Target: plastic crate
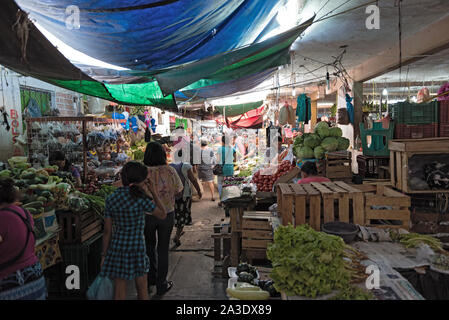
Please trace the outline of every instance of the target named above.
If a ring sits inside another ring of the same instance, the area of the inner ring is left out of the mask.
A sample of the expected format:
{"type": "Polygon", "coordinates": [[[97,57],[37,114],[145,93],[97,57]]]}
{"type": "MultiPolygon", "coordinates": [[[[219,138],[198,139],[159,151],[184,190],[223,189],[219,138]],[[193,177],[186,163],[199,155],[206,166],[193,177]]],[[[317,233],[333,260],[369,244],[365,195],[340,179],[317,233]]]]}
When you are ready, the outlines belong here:
{"type": "Polygon", "coordinates": [[[439,104],[439,123],[442,124],[449,124],[449,101],[440,101],[439,104]]]}
{"type": "Polygon", "coordinates": [[[359,175],[365,178],[370,178],[379,179],[379,172],[378,168],[381,166],[388,166],[390,157],[385,157],[367,156],[359,155],[358,157],[357,155],[358,173],[359,175]]]}
{"type": "Polygon", "coordinates": [[[393,139],[393,135],[395,126],[394,122],[390,121],[388,129],[384,129],[382,122],[373,122],[373,129],[365,129],[364,123],[360,123],[361,140],[362,144],[363,151],[363,155],[368,156],[389,156],[390,153],[388,148],[388,144],[389,140],[393,139]],[[368,146],[368,138],[371,138],[371,142],[368,146]]]}
{"type": "Polygon", "coordinates": [[[431,138],[438,137],[438,123],[433,123],[431,124],[416,125],[396,124],[395,130],[395,139],[416,139],[431,138]]]}
{"type": "Polygon", "coordinates": [[[449,137],[449,123],[445,124],[440,123],[439,128],[439,137],[449,137]]]}
{"type": "Polygon", "coordinates": [[[393,119],[397,125],[400,124],[425,124],[438,123],[438,101],[434,101],[429,103],[425,103],[417,104],[419,103],[401,102],[396,104],[392,106],[392,113],[393,119]]]}
{"type": "MultiPolygon", "coordinates": [[[[84,299],[88,288],[100,271],[101,254],[102,246],[102,234],[98,234],[81,244],[60,245],[62,260],[61,266],[63,270],[70,265],[76,265],[80,271],[80,289],[68,290],[65,286],[65,279],[60,285],[60,296],[70,296],[84,299]]],[[[66,278],[69,275],[65,275],[66,278]]]]}

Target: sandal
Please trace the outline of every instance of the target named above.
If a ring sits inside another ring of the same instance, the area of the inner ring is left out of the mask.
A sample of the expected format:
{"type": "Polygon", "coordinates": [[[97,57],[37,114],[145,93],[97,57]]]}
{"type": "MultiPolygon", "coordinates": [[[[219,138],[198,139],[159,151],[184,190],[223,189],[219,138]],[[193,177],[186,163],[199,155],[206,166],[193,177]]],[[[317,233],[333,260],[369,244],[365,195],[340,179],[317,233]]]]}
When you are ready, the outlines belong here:
{"type": "Polygon", "coordinates": [[[215,200],[216,199],[212,198],[211,201],[215,202],[215,200]]]}
{"type": "Polygon", "coordinates": [[[166,288],[161,291],[157,291],[156,295],[159,296],[161,296],[165,294],[169,291],[170,291],[174,284],[173,281],[168,281],[166,287],[166,288]]]}

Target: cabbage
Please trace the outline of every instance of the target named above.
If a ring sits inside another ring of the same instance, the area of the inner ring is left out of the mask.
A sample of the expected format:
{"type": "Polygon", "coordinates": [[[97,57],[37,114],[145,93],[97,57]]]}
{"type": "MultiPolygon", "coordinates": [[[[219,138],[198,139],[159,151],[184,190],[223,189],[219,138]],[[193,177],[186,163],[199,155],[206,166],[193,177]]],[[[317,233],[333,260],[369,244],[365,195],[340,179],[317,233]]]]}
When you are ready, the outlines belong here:
{"type": "Polygon", "coordinates": [[[320,136],[321,139],[323,139],[327,137],[329,137],[329,127],[327,123],[328,122],[321,121],[315,126],[314,131],[316,133],[320,136]]]}
{"type": "Polygon", "coordinates": [[[314,157],[314,152],[310,147],[304,146],[299,149],[299,152],[298,157],[302,159],[313,159],[314,157]]]}
{"type": "Polygon", "coordinates": [[[306,146],[312,148],[312,149],[320,145],[321,144],[321,140],[319,136],[320,135],[314,134],[310,134],[304,141],[304,146],[306,146]]]}
{"type": "Polygon", "coordinates": [[[350,145],[350,143],[349,139],[343,137],[339,137],[337,140],[338,144],[338,149],[339,151],[343,151],[348,149],[350,145]]]}
{"type": "Polygon", "coordinates": [[[293,154],[296,156],[294,157],[300,158],[300,151],[303,146],[295,146],[293,149],[293,154]]]}
{"type": "Polygon", "coordinates": [[[293,142],[294,147],[303,145],[304,141],[304,140],[303,136],[299,136],[294,139],[294,144],[293,142]]]}
{"type": "Polygon", "coordinates": [[[319,160],[324,159],[325,155],[325,149],[321,146],[317,146],[314,150],[314,152],[315,158],[319,160]]]}
{"type": "Polygon", "coordinates": [[[342,137],[343,134],[341,128],[337,127],[333,127],[331,128],[330,128],[329,132],[329,136],[332,137],[342,137]]]}
{"type": "Polygon", "coordinates": [[[332,152],[337,150],[338,148],[338,142],[337,138],[331,137],[327,137],[322,141],[321,146],[328,152],[332,152]]]}

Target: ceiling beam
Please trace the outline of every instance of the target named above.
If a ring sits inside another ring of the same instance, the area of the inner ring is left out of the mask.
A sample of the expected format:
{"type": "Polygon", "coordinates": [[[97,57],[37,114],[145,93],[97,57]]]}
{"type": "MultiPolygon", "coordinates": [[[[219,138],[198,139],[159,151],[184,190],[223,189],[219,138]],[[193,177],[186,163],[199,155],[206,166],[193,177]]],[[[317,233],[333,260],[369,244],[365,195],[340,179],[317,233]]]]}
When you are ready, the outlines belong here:
{"type": "MultiPolygon", "coordinates": [[[[410,64],[422,59],[426,56],[432,55],[449,48],[449,22],[449,16],[446,17],[428,26],[422,30],[409,37],[403,41],[402,46],[403,57],[402,66],[410,64]]],[[[355,81],[364,82],[380,76],[387,73],[398,69],[400,65],[399,60],[399,44],[395,42],[395,45],[358,66],[348,72],[355,81]]]]}
{"type": "MultiPolygon", "coordinates": [[[[418,87],[422,88],[423,86],[427,87],[431,87],[432,85],[435,87],[441,87],[444,83],[445,85],[446,81],[434,81],[416,82],[417,81],[411,82],[401,82],[403,83],[395,82],[388,82],[384,83],[379,81],[380,82],[375,82],[376,86],[376,89],[383,89],[386,84],[387,88],[393,88],[414,87],[418,87]]],[[[363,86],[364,89],[372,90],[373,86],[372,82],[365,82],[363,86]]]]}

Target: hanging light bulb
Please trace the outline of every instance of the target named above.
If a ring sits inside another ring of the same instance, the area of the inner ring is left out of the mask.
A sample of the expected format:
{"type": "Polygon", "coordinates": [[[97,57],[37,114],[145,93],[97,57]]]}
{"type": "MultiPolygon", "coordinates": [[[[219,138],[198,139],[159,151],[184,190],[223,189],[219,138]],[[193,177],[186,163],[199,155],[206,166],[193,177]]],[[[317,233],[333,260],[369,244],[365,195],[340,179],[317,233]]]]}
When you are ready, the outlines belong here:
{"type": "Polygon", "coordinates": [[[292,96],[295,97],[296,95],[296,90],[294,86],[292,89],[292,96]]]}
{"type": "Polygon", "coordinates": [[[382,95],[387,96],[388,95],[388,91],[385,87],[382,92],[382,95]]]}

